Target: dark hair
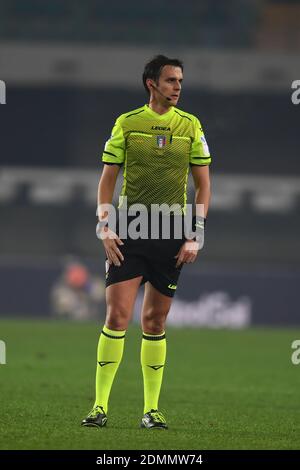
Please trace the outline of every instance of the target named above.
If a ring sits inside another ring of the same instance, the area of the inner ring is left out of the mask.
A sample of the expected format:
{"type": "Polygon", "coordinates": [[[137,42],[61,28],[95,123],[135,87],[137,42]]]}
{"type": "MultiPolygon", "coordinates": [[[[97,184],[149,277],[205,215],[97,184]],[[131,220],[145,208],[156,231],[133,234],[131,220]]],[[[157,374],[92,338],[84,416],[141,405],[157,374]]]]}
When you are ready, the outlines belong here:
{"type": "Polygon", "coordinates": [[[176,59],[171,59],[163,55],[157,55],[146,64],[144,69],[143,76],[143,83],[146,90],[148,94],[150,93],[146,83],[146,79],[152,79],[157,83],[159,79],[162,69],[165,65],[169,65],[177,67],[180,67],[183,72],[183,64],[180,60],[176,59]]]}

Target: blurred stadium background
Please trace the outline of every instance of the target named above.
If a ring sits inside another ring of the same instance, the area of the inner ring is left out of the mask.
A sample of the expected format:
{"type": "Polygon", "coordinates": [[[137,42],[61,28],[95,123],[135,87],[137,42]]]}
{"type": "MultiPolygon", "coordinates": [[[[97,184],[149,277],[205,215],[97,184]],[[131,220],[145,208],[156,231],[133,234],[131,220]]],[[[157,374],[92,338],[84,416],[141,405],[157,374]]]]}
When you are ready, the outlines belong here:
{"type": "Polygon", "coordinates": [[[0,277],[1,283],[0,316],[51,316],[51,289],[70,260],[82,263],[94,275],[104,279],[104,251],[95,236],[96,189],[102,166],[101,159],[102,150],[116,116],[147,102],[141,80],[144,64],[153,55],[159,53],[181,58],[185,65],[185,83],[179,107],[197,115],[202,122],[213,157],[212,172],[213,194],[207,229],[205,249],[195,264],[184,269],[181,283],[169,319],[169,324],[240,328],[251,325],[299,325],[300,248],[300,219],[299,106],[293,105],[291,98],[293,80],[300,79],[299,49],[300,43],[300,2],[265,0],[192,0],[167,2],[152,0],[151,5],[135,0],[115,2],[110,9],[105,1],[51,0],[1,0],[0,5],[0,79],[6,83],[6,105],[0,106],[1,139],[0,144],[0,277]]]}

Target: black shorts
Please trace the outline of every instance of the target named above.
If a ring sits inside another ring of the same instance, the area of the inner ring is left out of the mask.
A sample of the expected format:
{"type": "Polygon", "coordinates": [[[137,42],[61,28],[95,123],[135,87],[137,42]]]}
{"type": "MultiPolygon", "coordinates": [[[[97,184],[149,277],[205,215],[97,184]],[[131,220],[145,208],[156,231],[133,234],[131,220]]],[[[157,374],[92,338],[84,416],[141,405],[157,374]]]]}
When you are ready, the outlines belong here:
{"type": "MultiPolygon", "coordinates": [[[[182,268],[182,264],[176,268],[177,259],[175,258],[185,240],[184,236],[181,238],[174,238],[171,229],[171,235],[170,239],[165,239],[161,238],[161,232],[159,239],[145,239],[139,238],[135,240],[128,238],[120,238],[125,245],[117,245],[124,258],[120,266],[110,265],[106,258],[106,287],[113,284],[140,276],[142,276],[141,285],[148,281],[161,293],[169,297],[173,297],[176,291],[178,281],[182,268]]],[[[117,220],[116,232],[119,236],[119,224],[117,220]]]]}

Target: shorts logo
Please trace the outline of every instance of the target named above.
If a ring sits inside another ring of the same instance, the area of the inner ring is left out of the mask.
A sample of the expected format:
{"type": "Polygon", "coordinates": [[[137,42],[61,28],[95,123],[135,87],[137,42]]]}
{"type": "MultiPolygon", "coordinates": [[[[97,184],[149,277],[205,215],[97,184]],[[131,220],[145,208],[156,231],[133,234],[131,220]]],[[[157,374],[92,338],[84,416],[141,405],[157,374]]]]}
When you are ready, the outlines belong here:
{"type": "Polygon", "coordinates": [[[177,289],[177,285],[171,284],[169,284],[168,287],[169,289],[176,290],[177,289]]]}
{"type": "Polygon", "coordinates": [[[159,148],[163,148],[166,144],[166,136],[164,135],[158,135],[156,139],[157,141],[157,145],[159,148]]]}

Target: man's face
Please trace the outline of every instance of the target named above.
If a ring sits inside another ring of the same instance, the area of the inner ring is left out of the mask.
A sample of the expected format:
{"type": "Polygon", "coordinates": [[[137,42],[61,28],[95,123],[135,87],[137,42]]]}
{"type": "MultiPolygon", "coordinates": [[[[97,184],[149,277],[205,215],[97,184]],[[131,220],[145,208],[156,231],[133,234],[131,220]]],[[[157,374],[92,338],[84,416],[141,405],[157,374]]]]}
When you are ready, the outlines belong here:
{"type": "MultiPolygon", "coordinates": [[[[181,89],[183,77],[182,71],[180,67],[170,66],[172,65],[167,65],[162,68],[161,74],[158,81],[158,87],[161,93],[165,96],[172,99],[168,100],[168,101],[171,106],[176,106],[180,96],[181,89]]],[[[155,89],[155,96],[159,102],[166,101],[155,89]]]]}

